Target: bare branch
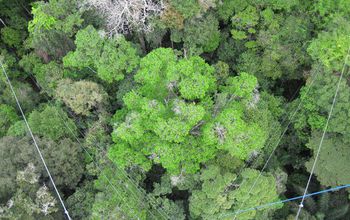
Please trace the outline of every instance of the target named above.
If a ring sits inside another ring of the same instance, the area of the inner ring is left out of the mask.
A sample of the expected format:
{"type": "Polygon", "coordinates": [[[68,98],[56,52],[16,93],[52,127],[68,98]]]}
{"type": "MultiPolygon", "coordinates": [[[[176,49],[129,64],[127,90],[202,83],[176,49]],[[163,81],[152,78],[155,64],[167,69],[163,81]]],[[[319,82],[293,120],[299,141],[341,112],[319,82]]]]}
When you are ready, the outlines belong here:
{"type": "Polygon", "coordinates": [[[219,140],[219,143],[222,144],[224,143],[226,135],[226,130],[224,126],[222,126],[219,122],[215,124],[214,131],[216,134],[219,140]]]}
{"type": "Polygon", "coordinates": [[[85,5],[89,8],[94,8],[100,12],[104,16],[106,20],[106,26],[108,30],[110,35],[121,34],[128,33],[133,30],[148,32],[152,30],[149,20],[152,16],[160,16],[164,8],[162,0],[156,1],[158,0],[86,0],[85,5]]]}
{"type": "Polygon", "coordinates": [[[6,27],[7,27],[6,23],[0,18],[1,23],[6,27]]]}

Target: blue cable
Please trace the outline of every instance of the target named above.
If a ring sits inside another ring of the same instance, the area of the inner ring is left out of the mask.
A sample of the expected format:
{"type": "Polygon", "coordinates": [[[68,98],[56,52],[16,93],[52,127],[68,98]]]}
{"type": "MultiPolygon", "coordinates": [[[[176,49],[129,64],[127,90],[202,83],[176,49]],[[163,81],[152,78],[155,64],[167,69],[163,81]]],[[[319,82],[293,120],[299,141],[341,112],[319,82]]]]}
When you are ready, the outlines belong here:
{"type": "MultiPolygon", "coordinates": [[[[224,217],[231,215],[243,213],[250,211],[261,209],[271,206],[275,205],[292,201],[296,200],[301,199],[304,197],[302,196],[298,196],[296,197],[295,197],[287,199],[269,203],[246,209],[240,210],[237,211],[226,215],[221,216],[224,217]]],[[[305,195],[305,198],[324,193],[331,192],[346,188],[350,187],[350,184],[346,184],[348,185],[344,185],[328,189],[320,191],[305,195]]]]}

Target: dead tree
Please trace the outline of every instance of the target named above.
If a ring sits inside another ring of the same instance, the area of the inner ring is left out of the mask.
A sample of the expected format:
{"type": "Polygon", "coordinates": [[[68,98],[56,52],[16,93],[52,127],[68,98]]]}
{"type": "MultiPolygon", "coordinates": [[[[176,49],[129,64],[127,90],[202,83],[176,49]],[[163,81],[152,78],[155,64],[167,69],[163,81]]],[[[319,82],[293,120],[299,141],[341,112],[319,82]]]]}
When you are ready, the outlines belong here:
{"type": "Polygon", "coordinates": [[[110,35],[121,34],[125,34],[131,31],[136,30],[134,31],[148,32],[152,30],[150,23],[150,18],[156,16],[160,16],[164,8],[163,1],[161,0],[86,0],[84,6],[89,8],[93,8],[97,10],[101,15],[105,17],[106,21],[106,27],[110,35]]]}

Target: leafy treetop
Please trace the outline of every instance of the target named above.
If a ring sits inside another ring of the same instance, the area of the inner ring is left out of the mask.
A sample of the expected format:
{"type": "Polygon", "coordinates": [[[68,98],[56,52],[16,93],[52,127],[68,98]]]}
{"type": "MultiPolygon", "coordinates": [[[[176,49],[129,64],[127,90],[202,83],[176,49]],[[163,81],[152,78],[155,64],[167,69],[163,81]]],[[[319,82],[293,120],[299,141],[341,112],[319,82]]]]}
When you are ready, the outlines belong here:
{"type": "Polygon", "coordinates": [[[103,80],[110,83],[114,81],[118,81],[123,79],[125,74],[129,74],[138,66],[139,58],[136,50],[130,42],[126,41],[124,37],[120,36],[109,39],[104,38],[103,33],[98,31],[91,25],[77,32],[75,43],[76,45],[76,50],[67,54],[63,60],[64,66],[69,67],[84,68],[88,67],[97,69],[97,75],[103,80]]]}

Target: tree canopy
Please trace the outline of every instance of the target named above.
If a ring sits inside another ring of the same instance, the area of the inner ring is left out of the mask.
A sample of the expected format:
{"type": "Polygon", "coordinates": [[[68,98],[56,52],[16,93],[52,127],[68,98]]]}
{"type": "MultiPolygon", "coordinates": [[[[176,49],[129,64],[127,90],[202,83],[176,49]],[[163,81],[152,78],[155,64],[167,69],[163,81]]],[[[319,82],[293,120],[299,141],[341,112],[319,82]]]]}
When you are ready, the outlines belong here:
{"type": "Polygon", "coordinates": [[[99,32],[91,26],[89,26],[77,32],[75,43],[77,48],[74,52],[71,52],[66,55],[63,60],[65,66],[68,67],[84,68],[88,67],[92,68],[96,68],[98,77],[108,82],[118,81],[123,79],[125,74],[128,74],[132,72],[138,64],[139,58],[136,50],[130,42],[126,41],[123,36],[116,37],[112,39],[104,40],[104,32],[99,32]]]}
{"type": "Polygon", "coordinates": [[[72,219],[209,220],[215,219],[270,220],[294,219],[300,208],[300,219],[323,220],[350,219],[350,196],[348,189],[323,191],[331,188],[349,184],[350,102],[349,66],[350,62],[350,0],[82,0],[18,0],[12,1],[0,0],[0,71],[5,72],[0,77],[0,219],[64,219],[66,214],[61,207],[63,201],[72,219]],[[62,200],[57,196],[53,184],[38,154],[33,138],[37,144],[62,200]],[[302,208],[298,200],[285,200],[305,193],[314,193],[303,201],[302,208]],[[26,120],[34,136],[30,135],[26,120]],[[17,97],[13,96],[12,87],[17,97]]]}

